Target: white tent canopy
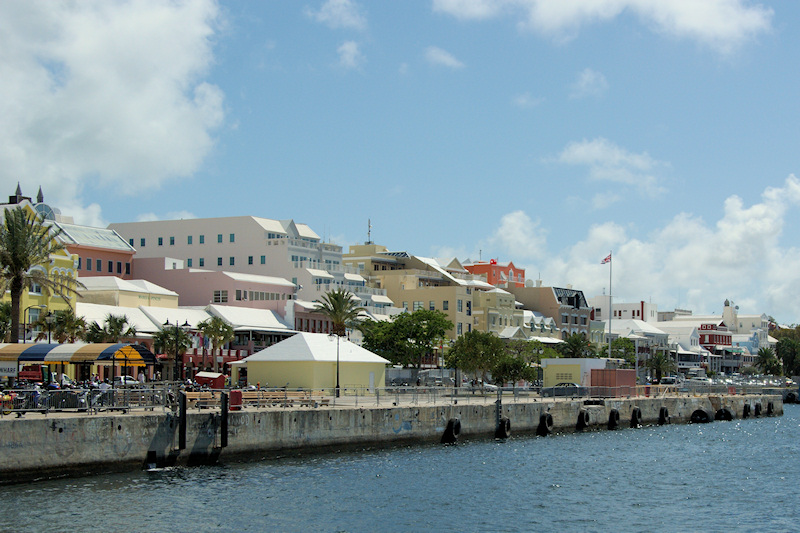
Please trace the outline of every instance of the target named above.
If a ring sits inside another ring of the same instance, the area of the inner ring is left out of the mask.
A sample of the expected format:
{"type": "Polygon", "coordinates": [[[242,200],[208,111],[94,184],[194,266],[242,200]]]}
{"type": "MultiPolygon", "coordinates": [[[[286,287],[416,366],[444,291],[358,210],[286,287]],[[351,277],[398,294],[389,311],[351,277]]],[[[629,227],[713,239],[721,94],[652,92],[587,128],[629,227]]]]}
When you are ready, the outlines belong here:
{"type": "MultiPolygon", "coordinates": [[[[305,361],[322,362],[337,362],[337,341],[335,337],[326,334],[301,332],[289,338],[277,343],[242,360],[242,364],[257,361],[286,362],[301,362],[305,361]]],[[[341,337],[338,342],[339,359],[340,363],[378,363],[389,364],[389,361],[341,337]]]]}

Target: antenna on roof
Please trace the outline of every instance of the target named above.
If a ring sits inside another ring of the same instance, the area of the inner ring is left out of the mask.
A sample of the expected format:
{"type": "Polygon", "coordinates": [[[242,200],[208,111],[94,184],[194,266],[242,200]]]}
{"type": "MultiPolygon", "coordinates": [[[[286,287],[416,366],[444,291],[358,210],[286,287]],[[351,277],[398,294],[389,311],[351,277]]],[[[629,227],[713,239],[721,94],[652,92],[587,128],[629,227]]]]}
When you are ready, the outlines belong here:
{"type": "Polygon", "coordinates": [[[371,230],[372,226],[371,223],[371,219],[368,219],[368,238],[366,243],[364,244],[370,245],[374,243],[371,240],[371,230]]]}

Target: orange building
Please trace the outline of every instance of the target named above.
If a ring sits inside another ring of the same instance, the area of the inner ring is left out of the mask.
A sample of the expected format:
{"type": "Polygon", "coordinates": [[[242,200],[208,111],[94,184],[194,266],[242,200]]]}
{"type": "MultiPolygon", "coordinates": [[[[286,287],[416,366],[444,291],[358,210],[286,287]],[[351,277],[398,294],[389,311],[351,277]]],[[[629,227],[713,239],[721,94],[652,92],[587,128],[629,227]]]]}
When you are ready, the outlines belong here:
{"type": "Polygon", "coordinates": [[[473,274],[485,276],[488,283],[500,287],[507,287],[511,286],[518,287],[524,287],[525,281],[525,269],[517,268],[512,262],[504,263],[499,263],[495,258],[488,261],[480,261],[470,264],[464,264],[463,267],[469,272],[473,274]]]}

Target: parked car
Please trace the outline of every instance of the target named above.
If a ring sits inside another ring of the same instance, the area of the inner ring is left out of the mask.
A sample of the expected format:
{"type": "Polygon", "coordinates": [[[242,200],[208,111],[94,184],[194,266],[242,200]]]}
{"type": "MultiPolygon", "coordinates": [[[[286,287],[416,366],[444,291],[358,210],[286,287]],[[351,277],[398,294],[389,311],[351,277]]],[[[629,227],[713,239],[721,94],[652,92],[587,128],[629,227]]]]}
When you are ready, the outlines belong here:
{"type": "Polygon", "coordinates": [[[588,387],[583,387],[575,383],[563,382],[555,385],[556,386],[542,388],[541,393],[541,397],[563,397],[588,396],[588,387]]]}
{"type": "Polygon", "coordinates": [[[131,376],[114,376],[114,387],[135,387],[141,385],[136,379],[131,376]]]}

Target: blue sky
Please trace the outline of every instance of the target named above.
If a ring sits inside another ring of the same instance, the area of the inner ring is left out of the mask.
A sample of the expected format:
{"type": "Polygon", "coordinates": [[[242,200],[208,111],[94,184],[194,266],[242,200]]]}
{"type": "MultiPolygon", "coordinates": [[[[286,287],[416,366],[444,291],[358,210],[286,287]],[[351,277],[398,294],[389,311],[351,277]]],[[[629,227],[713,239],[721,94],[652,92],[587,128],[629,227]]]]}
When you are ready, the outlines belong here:
{"type": "Polygon", "coordinates": [[[800,252],[796,243],[800,194],[799,3],[716,0],[553,2],[542,0],[361,2],[353,0],[293,2],[111,2],[98,0],[75,3],[10,1],[0,3],[0,179],[9,195],[18,181],[30,196],[42,185],[47,201],[81,223],[97,225],[134,220],[245,215],[304,221],[325,238],[346,246],[366,240],[369,218],[374,242],[423,256],[510,260],[550,285],[579,287],[590,297],[608,289],[608,268],[599,261],[613,250],[614,299],[653,301],[663,310],[679,307],[718,314],[726,297],[747,313],[767,313],[786,323],[800,323],[800,252]]]}

